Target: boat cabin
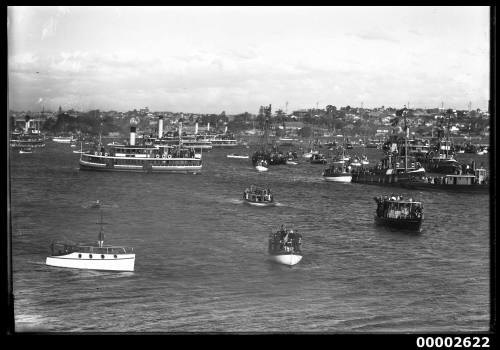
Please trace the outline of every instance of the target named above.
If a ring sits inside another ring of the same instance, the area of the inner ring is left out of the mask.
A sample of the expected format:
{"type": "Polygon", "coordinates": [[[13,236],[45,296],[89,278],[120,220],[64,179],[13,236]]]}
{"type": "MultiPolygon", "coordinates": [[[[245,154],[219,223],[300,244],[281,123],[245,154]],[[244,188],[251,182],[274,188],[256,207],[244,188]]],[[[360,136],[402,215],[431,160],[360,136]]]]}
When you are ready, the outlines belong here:
{"type": "Polygon", "coordinates": [[[377,202],[377,216],[385,218],[394,219],[418,219],[422,218],[423,209],[423,205],[420,201],[415,201],[413,198],[403,199],[403,196],[399,195],[393,195],[389,196],[385,196],[375,197],[375,201],[377,202]]]}
{"type": "Polygon", "coordinates": [[[273,202],[273,194],[272,194],[270,189],[261,187],[255,185],[251,185],[249,189],[248,187],[244,192],[243,195],[243,199],[253,202],[273,202]]]}
{"type": "Polygon", "coordinates": [[[51,252],[53,256],[58,256],[65,255],[73,253],[84,253],[107,254],[129,254],[133,253],[134,249],[133,248],[117,246],[105,246],[101,247],[88,245],[82,245],[60,242],[53,242],[51,245],[51,252]]]}

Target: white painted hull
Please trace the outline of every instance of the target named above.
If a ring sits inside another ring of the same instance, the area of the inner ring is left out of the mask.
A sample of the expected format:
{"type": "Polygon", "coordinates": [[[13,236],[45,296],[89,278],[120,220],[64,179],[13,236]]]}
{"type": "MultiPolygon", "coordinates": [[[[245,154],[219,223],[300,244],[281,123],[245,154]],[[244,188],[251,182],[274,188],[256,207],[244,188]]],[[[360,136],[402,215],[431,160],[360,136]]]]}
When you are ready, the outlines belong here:
{"type": "Polygon", "coordinates": [[[267,167],[259,166],[259,165],[255,167],[257,171],[262,172],[268,171],[268,168],[267,167]]]}
{"type": "Polygon", "coordinates": [[[273,261],[282,264],[290,266],[292,266],[296,264],[301,261],[302,257],[302,255],[292,254],[284,254],[280,255],[271,255],[270,258],[273,261]]]}
{"type": "Polygon", "coordinates": [[[95,270],[122,271],[134,271],[135,254],[118,254],[116,258],[114,254],[83,253],[82,253],[75,252],[66,255],[58,256],[51,256],[46,258],[46,265],[58,267],[95,270]]]}
{"type": "Polygon", "coordinates": [[[19,153],[22,154],[30,154],[34,152],[30,151],[24,151],[20,150],[19,153]]]}
{"type": "Polygon", "coordinates": [[[345,176],[325,176],[324,179],[325,181],[334,182],[342,182],[346,183],[347,182],[351,182],[352,178],[352,175],[347,175],[345,176]]]}
{"type": "Polygon", "coordinates": [[[286,164],[289,165],[297,165],[298,163],[294,161],[288,161],[287,159],[286,164]]]}
{"type": "Polygon", "coordinates": [[[53,141],[59,143],[71,143],[72,139],[73,138],[52,138],[53,141]]]}
{"type": "Polygon", "coordinates": [[[409,174],[423,174],[421,175],[425,174],[425,168],[421,167],[421,168],[414,170],[408,171],[409,174]]]}
{"type": "Polygon", "coordinates": [[[227,155],[227,158],[243,159],[249,159],[249,157],[248,156],[232,155],[227,155]]]}
{"type": "Polygon", "coordinates": [[[275,202],[256,202],[246,201],[247,204],[254,206],[262,207],[273,206],[275,205],[275,202]]]}

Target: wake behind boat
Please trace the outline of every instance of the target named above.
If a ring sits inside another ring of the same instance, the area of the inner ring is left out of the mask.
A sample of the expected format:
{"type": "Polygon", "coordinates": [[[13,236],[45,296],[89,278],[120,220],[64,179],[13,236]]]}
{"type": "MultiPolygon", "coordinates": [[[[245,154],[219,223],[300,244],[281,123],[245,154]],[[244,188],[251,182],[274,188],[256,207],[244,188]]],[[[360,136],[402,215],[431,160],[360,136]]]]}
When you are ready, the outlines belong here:
{"type": "Polygon", "coordinates": [[[272,193],[270,189],[254,185],[252,185],[244,191],[243,196],[244,201],[250,205],[257,206],[275,206],[274,197],[272,193]]]}
{"type": "Polygon", "coordinates": [[[133,248],[118,246],[104,246],[104,233],[102,229],[102,211],[101,213],[101,228],[99,234],[98,245],[88,244],[76,244],[67,242],[57,241],[52,242],[51,247],[51,256],[46,258],[46,265],[60,267],[97,270],[120,271],[134,271],[135,255],[133,248]]]}
{"type": "Polygon", "coordinates": [[[271,260],[278,263],[290,266],[294,265],[301,261],[302,257],[301,247],[302,243],[302,235],[292,229],[288,230],[282,225],[280,229],[276,232],[272,232],[269,237],[268,250],[271,260]]]}

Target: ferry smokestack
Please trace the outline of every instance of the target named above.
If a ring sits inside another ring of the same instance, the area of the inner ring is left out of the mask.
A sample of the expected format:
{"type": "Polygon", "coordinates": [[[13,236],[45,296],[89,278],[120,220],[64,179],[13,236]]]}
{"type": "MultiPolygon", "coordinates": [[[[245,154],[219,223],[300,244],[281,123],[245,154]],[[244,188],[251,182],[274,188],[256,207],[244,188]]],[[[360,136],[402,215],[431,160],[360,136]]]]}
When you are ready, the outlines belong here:
{"type": "Polygon", "coordinates": [[[135,126],[131,126],[130,129],[130,144],[131,146],[135,145],[136,129],[136,127],[135,126]]]}
{"type": "Polygon", "coordinates": [[[163,134],[163,116],[159,116],[158,127],[158,135],[159,139],[161,139],[163,134]]]}
{"type": "Polygon", "coordinates": [[[195,125],[195,133],[194,131],[195,135],[198,134],[198,122],[196,122],[195,125]]]}

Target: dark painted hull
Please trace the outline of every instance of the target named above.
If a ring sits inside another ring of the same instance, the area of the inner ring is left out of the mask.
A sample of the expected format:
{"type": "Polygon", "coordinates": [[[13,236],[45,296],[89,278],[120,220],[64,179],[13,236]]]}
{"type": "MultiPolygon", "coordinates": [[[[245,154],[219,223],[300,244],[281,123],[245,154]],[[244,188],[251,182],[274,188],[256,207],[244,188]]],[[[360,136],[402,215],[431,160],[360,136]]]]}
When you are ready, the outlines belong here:
{"type": "Polygon", "coordinates": [[[359,174],[353,173],[351,182],[356,183],[377,185],[395,187],[403,188],[413,190],[421,190],[463,192],[476,192],[487,193],[491,190],[489,184],[456,185],[452,184],[435,184],[422,181],[411,177],[407,175],[402,175],[370,174],[359,174]]]}
{"type": "Polygon", "coordinates": [[[421,232],[422,218],[418,219],[404,219],[386,218],[375,215],[375,220],[376,224],[395,228],[405,230],[421,232]]]}

